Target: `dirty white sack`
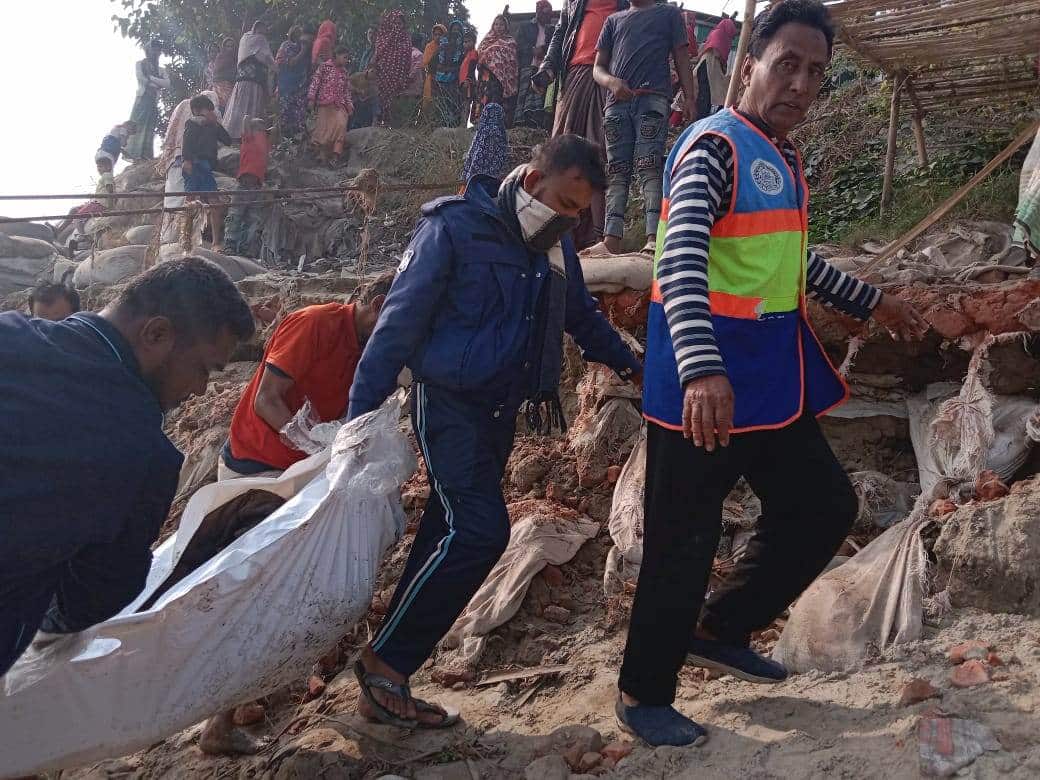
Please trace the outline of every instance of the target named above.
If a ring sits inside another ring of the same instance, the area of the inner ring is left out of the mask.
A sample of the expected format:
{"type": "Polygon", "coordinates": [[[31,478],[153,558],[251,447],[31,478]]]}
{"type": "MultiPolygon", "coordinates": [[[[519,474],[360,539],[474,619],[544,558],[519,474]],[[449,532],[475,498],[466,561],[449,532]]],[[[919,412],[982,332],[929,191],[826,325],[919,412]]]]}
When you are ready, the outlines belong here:
{"type": "Polygon", "coordinates": [[[642,558],[646,452],[646,430],[644,425],[638,442],[630,454],[621,471],[613,493],[611,509],[608,521],[608,531],[615,545],[608,553],[603,582],[604,592],[609,596],[622,592],[626,581],[636,581],[642,558]]]}
{"type": "Polygon", "coordinates": [[[119,615],[81,633],[63,638],[41,650],[30,650],[0,682],[0,775],[28,775],[134,752],[232,706],[256,699],[296,679],[369,608],[377,570],[384,553],[402,532],[405,520],[399,497],[399,485],[413,473],[416,458],[398,423],[404,397],[399,393],[376,411],[344,425],[331,448],[298,463],[277,478],[244,478],[208,485],[191,497],[177,534],[159,546],[143,593],[119,615]],[[270,491],[290,500],[170,589],[147,610],[135,612],[170,573],[188,541],[208,513],[249,490],[270,491]]]}
{"type": "Polygon", "coordinates": [[[547,565],[561,565],[571,560],[585,542],[594,537],[599,529],[598,523],[582,515],[574,519],[560,518],[552,503],[543,501],[520,501],[522,515],[514,519],[507,548],[485,581],[443,640],[444,648],[457,649],[460,662],[468,666],[475,664],[483,653],[489,632],[512,618],[520,608],[532,580],[547,565]]]}
{"type": "Polygon", "coordinates": [[[592,255],[584,253],[579,256],[586,287],[594,294],[615,294],[627,289],[640,291],[649,289],[652,282],[652,258],[641,253],[622,255],[592,255]]]}
{"type": "Polygon", "coordinates": [[[918,500],[918,510],[909,519],[890,528],[845,563],[820,576],[797,601],[772,656],[793,672],[801,673],[816,669],[827,672],[845,670],[862,662],[873,649],[920,639],[921,633],[927,559],[920,532],[932,521],[925,513],[926,501],[918,500]]]}

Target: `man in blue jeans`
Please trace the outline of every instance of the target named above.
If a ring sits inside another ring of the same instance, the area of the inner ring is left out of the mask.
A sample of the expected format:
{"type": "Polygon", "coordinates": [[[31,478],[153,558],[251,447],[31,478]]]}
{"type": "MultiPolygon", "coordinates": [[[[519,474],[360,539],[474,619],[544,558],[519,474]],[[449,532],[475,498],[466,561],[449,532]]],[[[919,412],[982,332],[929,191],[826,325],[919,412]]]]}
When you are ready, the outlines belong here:
{"type": "Polygon", "coordinates": [[[606,199],[606,214],[603,247],[612,254],[620,252],[633,169],[638,179],[644,200],[647,243],[643,251],[653,252],[661,208],[663,164],[671,97],[670,55],[680,76],[685,97],[684,118],[692,122],[696,100],[696,85],[689,65],[687,32],[681,11],[672,5],[657,5],[655,0],[632,0],[629,9],[611,15],[605,23],[597,45],[597,57],[593,74],[597,83],[608,91],[604,116],[609,186],[606,199]]]}

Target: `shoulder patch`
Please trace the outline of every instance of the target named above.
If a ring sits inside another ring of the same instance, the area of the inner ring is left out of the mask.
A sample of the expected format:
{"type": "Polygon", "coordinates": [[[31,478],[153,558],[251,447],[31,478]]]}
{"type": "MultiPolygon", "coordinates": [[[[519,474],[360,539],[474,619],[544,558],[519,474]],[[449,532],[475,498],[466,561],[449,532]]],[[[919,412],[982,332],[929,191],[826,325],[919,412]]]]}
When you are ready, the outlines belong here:
{"type": "Polygon", "coordinates": [[[779,170],[772,163],[757,157],[751,164],[750,169],[751,177],[756,187],[764,194],[772,196],[780,194],[784,188],[783,178],[779,170]]]}
{"type": "Polygon", "coordinates": [[[397,270],[398,274],[405,272],[409,266],[414,256],[414,250],[408,248],[403,254],[397,270]]]}
{"type": "Polygon", "coordinates": [[[424,204],[421,211],[424,216],[432,215],[445,206],[457,203],[462,203],[466,201],[463,195],[451,195],[439,198],[424,204]]]}

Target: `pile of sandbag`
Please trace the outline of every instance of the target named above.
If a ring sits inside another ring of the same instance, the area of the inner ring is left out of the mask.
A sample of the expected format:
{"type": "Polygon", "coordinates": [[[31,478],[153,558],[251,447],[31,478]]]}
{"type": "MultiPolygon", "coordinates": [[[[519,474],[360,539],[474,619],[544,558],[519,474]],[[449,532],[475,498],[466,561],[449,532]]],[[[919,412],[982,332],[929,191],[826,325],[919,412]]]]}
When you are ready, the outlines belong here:
{"type": "Polygon", "coordinates": [[[0,296],[33,287],[37,282],[50,280],[58,255],[53,245],[44,239],[0,232],[0,296]]]}

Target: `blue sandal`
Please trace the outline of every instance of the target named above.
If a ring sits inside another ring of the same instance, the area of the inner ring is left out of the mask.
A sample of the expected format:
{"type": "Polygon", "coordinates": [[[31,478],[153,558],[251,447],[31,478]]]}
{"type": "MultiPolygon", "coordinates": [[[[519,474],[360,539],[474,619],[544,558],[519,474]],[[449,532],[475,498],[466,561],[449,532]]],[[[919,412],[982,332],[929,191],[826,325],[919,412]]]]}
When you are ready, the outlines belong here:
{"type": "Polygon", "coordinates": [[[373,722],[411,729],[438,729],[451,727],[459,722],[460,716],[458,712],[448,710],[412,696],[408,685],[399,685],[384,677],[366,671],[359,659],[354,666],[354,672],[363,695],[375,711],[375,718],[368,718],[373,722]],[[415,719],[401,718],[388,710],[373,696],[372,689],[378,689],[406,702],[412,702],[418,713],[427,713],[442,716],[440,723],[428,723],[415,719]]]}

